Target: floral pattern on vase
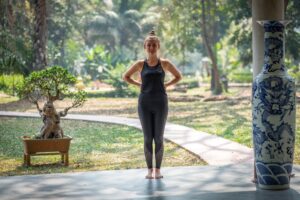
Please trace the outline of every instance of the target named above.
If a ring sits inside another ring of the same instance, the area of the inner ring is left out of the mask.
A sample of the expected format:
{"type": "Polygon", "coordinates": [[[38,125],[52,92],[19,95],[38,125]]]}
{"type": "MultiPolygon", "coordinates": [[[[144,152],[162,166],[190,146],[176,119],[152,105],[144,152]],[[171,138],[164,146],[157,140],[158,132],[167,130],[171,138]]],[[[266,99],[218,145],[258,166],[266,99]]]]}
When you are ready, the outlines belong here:
{"type": "Polygon", "coordinates": [[[295,85],[294,81],[287,73],[284,64],[284,31],[285,21],[261,21],[260,23],[264,26],[265,32],[264,36],[265,46],[264,67],[261,73],[256,77],[252,87],[252,96],[253,137],[255,156],[255,162],[258,184],[260,188],[267,189],[284,189],[289,188],[289,180],[292,169],[294,151],[295,135],[295,85]]]}

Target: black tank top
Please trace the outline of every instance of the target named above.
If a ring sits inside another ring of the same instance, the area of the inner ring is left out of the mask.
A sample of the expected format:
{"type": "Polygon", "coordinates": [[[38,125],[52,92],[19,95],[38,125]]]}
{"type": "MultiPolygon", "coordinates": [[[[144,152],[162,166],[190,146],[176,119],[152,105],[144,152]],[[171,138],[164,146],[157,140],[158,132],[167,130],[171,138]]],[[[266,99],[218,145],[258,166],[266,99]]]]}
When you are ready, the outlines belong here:
{"type": "Polygon", "coordinates": [[[141,77],[142,81],[141,92],[143,94],[157,94],[161,93],[166,94],[165,88],[164,85],[165,73],[161,65],[160,59],[158,59],[158,62],[156,66],[152,66],[150,67],[146,61],[145,59],[144,63],[143,68],[141,72],[141,77]]]}

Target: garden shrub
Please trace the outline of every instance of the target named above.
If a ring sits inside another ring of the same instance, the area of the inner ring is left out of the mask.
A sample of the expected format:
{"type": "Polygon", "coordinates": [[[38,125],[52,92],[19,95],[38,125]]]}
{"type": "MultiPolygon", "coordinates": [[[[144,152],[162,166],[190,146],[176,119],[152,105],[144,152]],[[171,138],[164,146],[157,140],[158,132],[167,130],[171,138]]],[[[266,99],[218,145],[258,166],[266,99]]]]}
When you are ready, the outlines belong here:
{"type": "Polygon", "coordinates": [[[199,87],[198,81],[199,82],[198,78],[195,76],[186,76],[188,77],[183,77],[183,78],[177,85],[178,87],[185,86],[189,89],[195,88],[199,87]]]}
{"type": "Polygon", "coordinates": [[[24,78],[23,75],[19,74],[11,75],[7,75],[3,74],[5,75],[0,75],[0,90],[10,95],[15,96],[17,95],[17,88],[21,86],[23,82],[24,78]]]}

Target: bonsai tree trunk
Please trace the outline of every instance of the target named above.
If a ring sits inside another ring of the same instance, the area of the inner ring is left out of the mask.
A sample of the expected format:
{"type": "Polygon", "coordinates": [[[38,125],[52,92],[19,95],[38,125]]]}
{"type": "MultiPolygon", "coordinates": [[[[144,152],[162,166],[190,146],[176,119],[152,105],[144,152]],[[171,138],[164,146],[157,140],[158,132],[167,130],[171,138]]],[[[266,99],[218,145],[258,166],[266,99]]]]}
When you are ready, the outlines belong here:
{"type": "Polygon", "coordinates": [[[67,115],[69,109],[80,106],[83,102],[77,101],[73,102],[72,106],[65,108],[63,111],[57,112],[55,108],[53,102],[58,99],[57,98],[52,96],[44,105],[42,109],[41,110],[37,101],[34,101],[41,117],[42,117],[44,125],[43,126],[40,131],[40,134],[35,138],[40,139],[61,138],[65,137],[64,136],[63,130],[60,126],[60,117],[63,117],[67,115]]]}
{"type": "Polygon", "coordinates": [[[59,113],[57,113],[52,101],[47,101],[44,105],[42,110],[40,109],[39,108],[38,104],[36,104],[40,114],[43,120],[44,125],[43,126],[40,131],[40,135],[37,137],[41,139],[58,138],[63,138],[63,131],[61,127],[60,126],[60,118],[61,114],[59,113]]]}

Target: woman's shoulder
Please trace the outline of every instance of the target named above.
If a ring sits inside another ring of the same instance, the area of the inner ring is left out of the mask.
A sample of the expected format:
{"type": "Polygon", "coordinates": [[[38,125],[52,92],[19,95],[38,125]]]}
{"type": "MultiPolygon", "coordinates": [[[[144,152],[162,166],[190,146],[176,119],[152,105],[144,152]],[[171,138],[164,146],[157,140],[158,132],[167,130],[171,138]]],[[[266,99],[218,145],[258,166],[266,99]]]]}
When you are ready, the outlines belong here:
{"type": "Polygon", "coordinates": [[[160,62],[163,64],[170,63],[170,60],[169,60],[165,58],[160,58],[160,62]]]}
{"type": "Polygon", "coordinates": [[[136,60],[133,65],[143,65],[144,64],[144,60],[136,60]]]}
{"type": "Polygon", "coordinates": [[[144,60],[139,60],[135,61],[135,63],[133,65],[133,67],[138,68],[142,68],[144,64],[144,60]]]}
{"type": "Polygon", "coordinates": [[[141,71],[143,68],[144,64],[144,60],[139,60],[135,61],[135,62],[132,66],[132,68],[136,71],[141,71]]]}
{"type": "Polygon", "coordinates": [[[172,67],[172,62],[168,59],[164,58],[160,58],[160,61],[163,67],[167,69],[168,69],[171,64],[172,67]]]}
{"type": "Polygon", "coordinates": [[[137,60],[136,62],[142,64],[144,64],[145,60],[146,59],[139,59],[141,60],[137,60]]]}

